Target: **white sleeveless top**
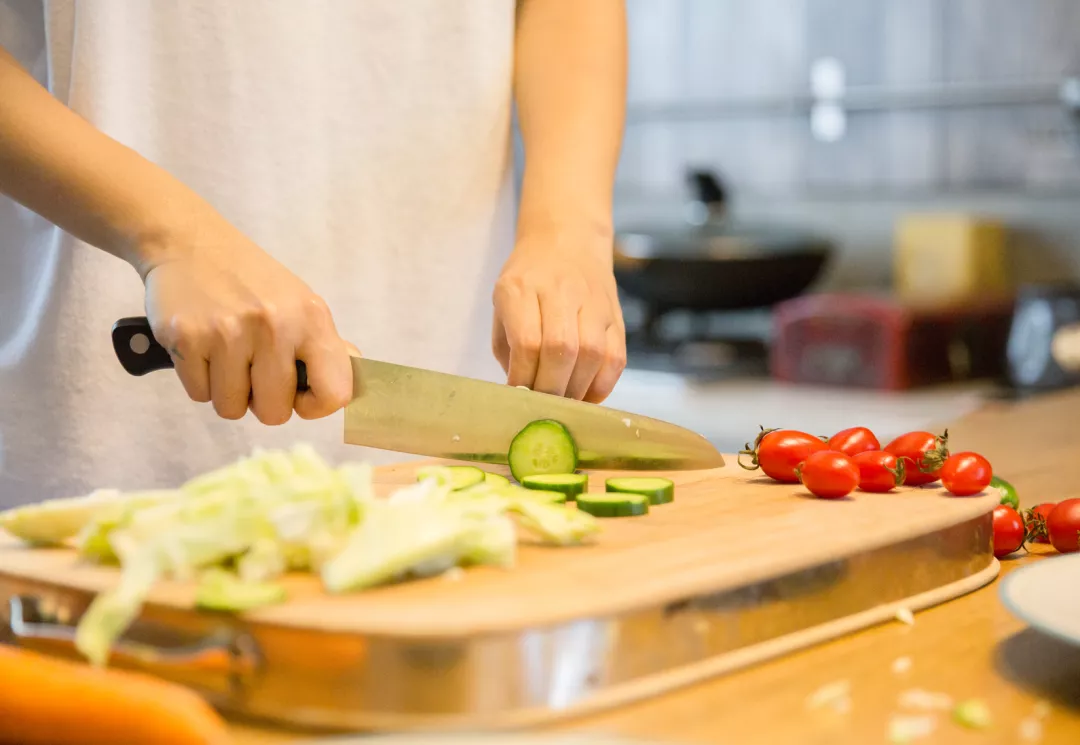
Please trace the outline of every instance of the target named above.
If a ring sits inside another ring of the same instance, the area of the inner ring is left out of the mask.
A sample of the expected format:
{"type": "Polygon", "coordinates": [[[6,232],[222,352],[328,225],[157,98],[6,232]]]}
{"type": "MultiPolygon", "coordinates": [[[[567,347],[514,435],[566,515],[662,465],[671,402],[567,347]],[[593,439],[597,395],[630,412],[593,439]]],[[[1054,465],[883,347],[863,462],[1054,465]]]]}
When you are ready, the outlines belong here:
{"type": "MultiPolygon", "coordinates": [[[[514,219],[510,130],[515,0],[448,2],[444,0],[152,0],[0,0],[0,42],[63,101],[97,127],[173,173],[328,300],[340,332],[368,357],[494,380],[504,379],[490,351],[491,287],[512,244],[514,219]]],[[[191,403],[175,375],[167,370],[136,379],[123,372],[111,349],[110,327],[119,317],[143,314],[143,287],[130,266],[73,238],[0,196],[0,508],[104,487],[133,488],[169,486],[261,447],[310,442],[330,459],[393,460],[402,456],[342,445],[343,415],[269,428],[249,414],[240,423],[218,419],[210,405],[191,403]]]]}

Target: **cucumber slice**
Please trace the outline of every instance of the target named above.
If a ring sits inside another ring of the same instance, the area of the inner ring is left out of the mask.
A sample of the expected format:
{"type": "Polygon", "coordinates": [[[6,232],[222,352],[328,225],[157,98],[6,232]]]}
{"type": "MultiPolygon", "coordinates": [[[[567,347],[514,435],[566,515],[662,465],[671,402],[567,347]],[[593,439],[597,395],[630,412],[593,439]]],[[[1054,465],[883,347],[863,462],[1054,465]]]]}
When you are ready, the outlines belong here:
{"type": "Polygon", "coordinates": [[[485,472],[478,468],[470,466],[428,466],[419,469],[417,473],[417,480],[421,481],[427,478],[435,478],[442,484],[449,485],[453,491],[462,490],[481,483],[486,480],[485,472]]]}
{"type": "Polygon", "coordinates": [[[538,420],[526,425],[514,438],[510,445],[507,458],[512,475],[519,483],[526,477],[541,474],[573,474],[577,468],[578,456],[576,444],[565,426],[555,420],[538,420]]]}
{"type": "Polygon", "coordinates": [[[507,477],[491,472],[484,472],[484,481],[486,484],[495,488],[501,488],[510,485],[510,481],[507,477]]]}
{"type": "Polygon", "coordinates": [[[606,492],[614,493],[638,494],[648,498],[651,504],[656,505],[668,503],[674,501],[674,485],[671,480],[659,477],[614,477],[606,480],[606,492]]]}
{"type": "Polygon", "coordinates": [[[564,504],[567,500],[567,496],[563,493],[555,491],[532,489],[523,489],[524,493],[516,492],[517,496],[527,499],[551,503],[564,504]]]}
{"type": "Polygon", "coordinates": [[[568,500],[572,500],[587,490],[588,476],[584,474],[539,474],[523,478],[521,483],[524,488],[531,489],[558,492],[564,494],[568,500]]]}
{"type": "Polygon", "coordinates": [[[584,493],[578,496],[577,503],[578,509],[597,517],[612,517],[635,516],[647,514],[649,510],[649,498],[645,495],[630,493],[609,493],[595,494],[584,493]]]}

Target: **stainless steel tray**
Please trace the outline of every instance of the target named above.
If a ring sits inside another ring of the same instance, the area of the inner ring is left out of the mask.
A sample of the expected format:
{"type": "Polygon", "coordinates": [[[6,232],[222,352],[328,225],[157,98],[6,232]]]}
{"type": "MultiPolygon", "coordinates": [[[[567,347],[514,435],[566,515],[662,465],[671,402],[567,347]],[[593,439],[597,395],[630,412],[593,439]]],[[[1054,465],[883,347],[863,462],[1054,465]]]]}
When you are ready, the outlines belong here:
{"type": "MultiPolygon", "coordinates": [[[[113,665],[144,670],[195,688],[224,711],[274,723],[331,730],[486,730],[537,724],[593,709],[621,704],[675,684],[687,684],[734,666],[720,664],[727,656],[753,663],[755,648],[770,647],[767,656],[787,651],[783,641],[796,635],[817,641],[844,630],[844,619],[863,614],[854,629],[891,616],[889,609],[954,584],[969,590],[992,579],[998,566],[992,555],[992,516],[988,514],[930,534],[743,587],[622,614],[524,630],[518,633],[418,641],[398,638],[309,631],[247,622],[244,618],[191,612],[149,605],[113,655],[113,665]]],[[[5,617],[9,642],[61,656],[73,656],[73,625],[92,599],[89,593],[34,582],[0,577],[0,611],[5,617]]]]}

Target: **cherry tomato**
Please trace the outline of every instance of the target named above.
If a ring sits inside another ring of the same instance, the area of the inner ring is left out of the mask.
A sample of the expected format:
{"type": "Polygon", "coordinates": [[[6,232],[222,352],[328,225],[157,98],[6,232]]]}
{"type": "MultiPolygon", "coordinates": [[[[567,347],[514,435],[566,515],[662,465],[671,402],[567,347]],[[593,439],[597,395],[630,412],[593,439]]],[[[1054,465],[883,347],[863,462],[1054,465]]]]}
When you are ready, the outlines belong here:
{"type": "Polygon", "coordinates": [[[991,464],[981,455],[969,451],[950,455],[946,460],[940,471],[940,478],[945,488],[952,494],[956,496],[969,496],[980,493],[990,484],[992,477],[992,471],[991,464]]]}
{"type": "Polygon", "coordinates": [[[830,450],[840,452],[852,457],[862,452],[877,451],[881,449],[879,441],[870,429],[863,427],[853,427],[837,433],[827,442],[830,450]]]}
{"type": "Polygon", "coordinates": [[[933,483],[940,478],[939,472],[949,454],[947,445],[948,435],[947,429],[940,437],[924,431],[909,432],[898,437],[885,446],[884,450],[904,460],[906,473],[905,484],[915,486],[933,483]]]}
{"type": "Polygon", "coordinates": [[[1056,505],[1046,520],[1046,524],[1050,542],[1056,550],[1062,553],[1070,553],[1080,551],[1080,498],[1065,499],[1056,505]]]}
{"type": "Polygon", "coordinates": [[[819,438],[804,432],[792,430],[766,430],[762,428],[752,447],[748,442],[739,454],[738,464],[749,471],[760,467],[765,474],[775,480],[787,483],[798,483],[797,467],[813,453],[827,449],[827,445],[819,438]],[[743,455],[750,456],[752,465],[747,465],[742,462],[743,455]]]}
{"type": "Polygon", "coordinates": [[[863,491],[880,493],[889,491],[903,484],[905,477],[905,468],[903,460],[890,453],[878,450],[858,453],[852,459],[860,471],[860,476],[858,488],[863,491]]]}
{"type": "Polygon", "coordinates": [[[1057,505],[1056,503],[1041,503],[1035,507],[1025,511],[1023,514],[1028,532],[1028,541],[1038,543],[1046,544],[1050,542],[1048,534],[1046,521],[1050,514],[1057,505]]]}
{"type": "Polygon", "coordinates": [[[1002,558],[1020,549],[1023,544],[1025,536],[1025,528],[1023,520],[1017,511],[1007,505],[998,505],[993,512],[993,549],[995,558],[1002,558]]]}
{"type": "Polygon", "coordinates": [[[858,486],[860,477],[860,469],[847,455],[834,451],[825,450],[812,453],[797,470],[801,482],[811,493],[820,498],[835,499],[846,496],[858,486]]]}

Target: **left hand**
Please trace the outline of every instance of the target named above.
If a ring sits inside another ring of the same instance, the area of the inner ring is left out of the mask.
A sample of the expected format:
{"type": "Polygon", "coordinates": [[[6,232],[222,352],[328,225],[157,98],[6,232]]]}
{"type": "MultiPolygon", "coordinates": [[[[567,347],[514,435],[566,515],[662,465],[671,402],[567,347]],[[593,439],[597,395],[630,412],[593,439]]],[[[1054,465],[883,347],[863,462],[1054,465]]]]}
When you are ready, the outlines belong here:
{"type": "Polygon", "coordinates": [[[611,241],[592,237],[578,240],[562,236],[537,235],[520,238],[494,287],[493,352],[509,378],[507,384],[598,404],[609,396],[626,365],[625,328],[613,273],[611,241]]]}

